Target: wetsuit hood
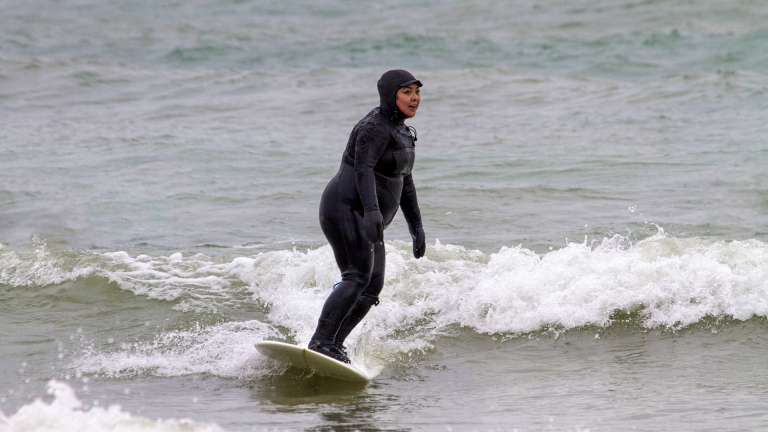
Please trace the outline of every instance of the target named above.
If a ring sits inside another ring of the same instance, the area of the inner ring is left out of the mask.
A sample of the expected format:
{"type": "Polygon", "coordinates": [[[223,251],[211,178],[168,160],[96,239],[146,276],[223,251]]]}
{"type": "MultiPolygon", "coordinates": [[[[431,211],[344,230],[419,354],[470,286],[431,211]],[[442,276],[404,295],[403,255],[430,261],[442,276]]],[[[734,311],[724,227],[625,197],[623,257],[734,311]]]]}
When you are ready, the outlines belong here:
{"type": "Polygon", "coordinates": [[[385,72],[378,81],[377,86],[380,98],[380,108],[387,117],[397,122],[404,120],[404,115],[397,110],[396,99],[396,94],[399,88],[413,84],[417,84],[420,88],[423,84],[410,73],[404,70],[397,69],[385,72]]]}

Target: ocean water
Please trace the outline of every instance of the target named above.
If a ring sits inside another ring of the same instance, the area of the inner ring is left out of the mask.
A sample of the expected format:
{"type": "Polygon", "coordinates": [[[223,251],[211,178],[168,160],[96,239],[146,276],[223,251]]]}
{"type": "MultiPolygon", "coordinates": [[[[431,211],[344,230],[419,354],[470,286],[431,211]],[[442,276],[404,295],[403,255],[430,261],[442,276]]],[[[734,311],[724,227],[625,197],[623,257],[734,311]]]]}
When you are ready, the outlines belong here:
{"type": "Polygon", "coordinates": [[[469,431],[768,430],[768,178],[768,4],[762,1],[605,0],[362,2],[341,1],[2,1],[0,10],[0,431],[216,431],[313,430],[469,431]],[[405,220],[399,215],[386,232],[387,270],[382,301],[348,339],[352,362],[376,377],[367,385],[348,384],[284,369],[256,353],[252,343],[265,339],[307,344],[322,304],[339,274],[316,218],[321,191],[336,171],[351,127],[377,103],[376,79],[391,68],[406,68],[424,82],[422,106],[410,124],[419,129],[415,177],[428,243],[424,259],[413,259],[405,220]]]}

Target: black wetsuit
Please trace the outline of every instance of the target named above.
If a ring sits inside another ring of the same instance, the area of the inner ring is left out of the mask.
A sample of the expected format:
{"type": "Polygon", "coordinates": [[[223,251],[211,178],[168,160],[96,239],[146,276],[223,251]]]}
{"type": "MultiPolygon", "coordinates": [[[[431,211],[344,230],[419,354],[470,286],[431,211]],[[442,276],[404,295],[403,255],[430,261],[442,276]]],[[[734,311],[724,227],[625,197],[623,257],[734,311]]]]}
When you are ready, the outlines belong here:
{"type": "Polygon", "coordinates": [[[416,192],[411,173],[415,158],[415,131],[404,124],[405,117],[397,110],[395,100],[397,90],[406,85],[420,82],[406,71],[397,70],[385,73],[379,83],[381,105],[370,112],[353,128],[343,155],[340,169],[323,191],[319,214],[321,227],[332,248],[343,278],[325,302],[310,348],[334,357],[341,357],[337,351],[343,352],[343,342],[352,330],[378,301],[378,296],[383,287],[385,260],[385,252],[381,231],[391,223],[400,206],[414,240],[414,255],[419,259],[424,253],[424,236],[416,192]]]}

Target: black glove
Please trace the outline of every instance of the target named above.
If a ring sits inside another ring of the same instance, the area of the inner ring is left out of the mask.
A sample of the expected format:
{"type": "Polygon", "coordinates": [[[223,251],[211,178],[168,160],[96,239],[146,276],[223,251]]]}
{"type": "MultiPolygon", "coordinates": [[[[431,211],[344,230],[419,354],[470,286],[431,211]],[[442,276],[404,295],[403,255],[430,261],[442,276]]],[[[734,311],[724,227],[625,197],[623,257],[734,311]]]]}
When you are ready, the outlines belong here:
{"type": "Polygon", "coordinates": [[[368,241],[372,243],[376,243],[383,240],[383,218],[379,210],[374,210],[364,213],[363,226],[365,235],[368,241]]]}
{"type": "Polygon", "coordinates": [[[424,231],[422,227],[418,227],[414,228],[410,227],[409,228],[410,233],[413,240],[413,251],[414,257],[418,259],[424,256],[426,247],[425,235],[424,231]]]}

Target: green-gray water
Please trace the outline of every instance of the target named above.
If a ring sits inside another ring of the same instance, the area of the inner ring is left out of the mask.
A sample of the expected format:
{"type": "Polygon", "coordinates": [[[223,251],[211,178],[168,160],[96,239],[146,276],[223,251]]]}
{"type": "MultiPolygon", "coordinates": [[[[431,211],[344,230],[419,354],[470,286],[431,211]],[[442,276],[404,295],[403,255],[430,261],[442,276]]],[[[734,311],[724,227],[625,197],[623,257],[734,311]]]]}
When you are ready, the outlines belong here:
{"type": "Polygon", "coordinates": [[[768,317],[768,125],[768,5],[760,1],[727,2],[639,1],[323,2],[0,1],[0,329],[0,431],[185,430],[759,430],[768,422],[766,360],[768,317]],[[337,168],[350,130],[377,102],[376,79],[390,68],[406,68],[424,82],[422,106],[411,123],[419,131],[415,176],[428,242],[426,258],[414,261],[404,220],[399,215],[387,232],[387,277],[381,303],[349,338],[354,362],[377,376],[367,387],[353,386],[283,370],[262,358],[251,345],[266,338],[306,344],[325,296],[340,276],[316,220],[320,193],[337,168]]]}

